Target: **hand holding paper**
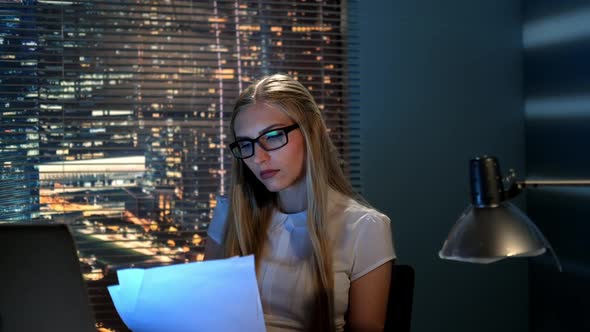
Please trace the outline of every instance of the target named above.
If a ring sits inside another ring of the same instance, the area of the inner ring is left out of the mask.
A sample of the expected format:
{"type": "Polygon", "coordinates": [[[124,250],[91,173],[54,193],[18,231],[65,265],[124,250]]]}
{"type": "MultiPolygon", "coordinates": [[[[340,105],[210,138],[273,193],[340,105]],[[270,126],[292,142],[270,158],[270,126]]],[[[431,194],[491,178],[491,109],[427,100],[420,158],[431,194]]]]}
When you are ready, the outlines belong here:
{"type": "Polygon", "coordinates": [[[125,323],[133,332],[178,331],[265,331],[264,320],[256,279],[253,256],[224,259],[143,269],[127,269],[118,271],[119,285],[109,286],[109,291],[118,312],[125,323]]]}

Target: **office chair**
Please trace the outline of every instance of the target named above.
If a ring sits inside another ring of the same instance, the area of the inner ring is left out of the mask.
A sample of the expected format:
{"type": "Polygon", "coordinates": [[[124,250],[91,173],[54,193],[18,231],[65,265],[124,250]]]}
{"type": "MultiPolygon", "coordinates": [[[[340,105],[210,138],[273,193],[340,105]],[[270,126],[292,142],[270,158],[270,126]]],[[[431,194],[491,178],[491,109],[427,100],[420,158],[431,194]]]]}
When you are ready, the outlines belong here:
{"type": "Polygon", "coordinates": [[[393,264],[392,275],[389,294],[389,300],[387,308],[387,314],[385,324],[385,331],[398,332],[410,332],[411,328],[411,319],[413,300],[415,273],[413,268],[408,265],[401,265],[393,264]]]}

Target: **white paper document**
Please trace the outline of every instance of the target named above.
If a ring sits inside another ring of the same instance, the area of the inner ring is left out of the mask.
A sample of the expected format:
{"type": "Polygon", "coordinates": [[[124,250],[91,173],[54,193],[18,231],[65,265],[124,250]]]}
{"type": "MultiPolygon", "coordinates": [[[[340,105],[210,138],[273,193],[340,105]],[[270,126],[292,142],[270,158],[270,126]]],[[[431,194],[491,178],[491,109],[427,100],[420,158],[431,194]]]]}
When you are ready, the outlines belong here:
{"type": "Polygon", "coordinates": [[[189,331],[228,331],[250,331],[254,332],[265,331],[264,318],[255,273],[254,256],[247,256],[143,269],[126,269],[117,271],[119,285],[109,286],[108,290],[119,314],[127,326],[134,332],[189,331]]]}

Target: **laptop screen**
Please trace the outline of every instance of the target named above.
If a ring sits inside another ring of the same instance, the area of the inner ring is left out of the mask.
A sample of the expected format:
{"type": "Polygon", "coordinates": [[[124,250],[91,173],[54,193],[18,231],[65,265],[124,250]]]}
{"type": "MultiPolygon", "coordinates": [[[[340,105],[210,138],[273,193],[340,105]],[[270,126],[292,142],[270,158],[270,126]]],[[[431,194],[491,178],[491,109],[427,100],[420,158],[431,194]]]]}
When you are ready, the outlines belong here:
{"type": "Polygon", "coordinates": [[[80,265],[72,237],[66,225],[1,224],[0,225],[0,332],[42,331],[62,331],[73,332],[96,331],[93,314],[89,304],[87,290],[80,271],[80,265]]]}

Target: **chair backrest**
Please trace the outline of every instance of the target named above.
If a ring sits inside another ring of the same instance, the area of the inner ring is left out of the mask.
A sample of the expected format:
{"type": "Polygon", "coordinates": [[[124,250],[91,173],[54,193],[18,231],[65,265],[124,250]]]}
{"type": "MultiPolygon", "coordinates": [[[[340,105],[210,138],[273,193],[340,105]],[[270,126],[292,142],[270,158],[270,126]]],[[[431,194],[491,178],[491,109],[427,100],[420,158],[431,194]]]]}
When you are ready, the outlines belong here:
{"type": "Polygon", "coordinates": [[[413,300],[415,273],[413,268],[408,265],[400,265],[394,264],[393,267],[389,295],[389,301],[387,309],[387,315],[385,325],[385,331],[398,332],[410,332],[411,328],[411,321],[413,300]]]}
{"type": "Polygon", "coordinates": [[[83,280],[76,248],[71,233],[66,225],[54,224],[0,224],[0,331],[7,332],[33,331],[38,332],[56,331],[69,332],[91,332],[96,331],[93,312],[90,308],[86,285],[83,280]]]}

